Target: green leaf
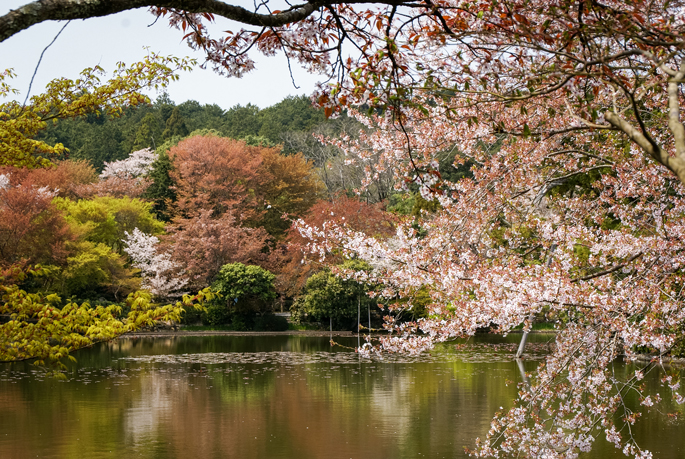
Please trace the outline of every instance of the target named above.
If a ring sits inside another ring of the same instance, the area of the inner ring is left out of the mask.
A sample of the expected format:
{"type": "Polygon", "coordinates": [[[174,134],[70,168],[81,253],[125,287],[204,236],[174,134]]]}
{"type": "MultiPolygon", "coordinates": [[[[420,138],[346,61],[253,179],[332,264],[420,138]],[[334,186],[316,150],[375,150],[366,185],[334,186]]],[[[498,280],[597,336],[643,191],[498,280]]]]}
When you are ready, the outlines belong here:
{"type": "Polygon", "coordinates": [[[522,133],[524,138],[526,138],[530,136],[531,135],[531,131],[529,127],[526,122],[526,124],[524,124],[523,133],[522,133]]]}

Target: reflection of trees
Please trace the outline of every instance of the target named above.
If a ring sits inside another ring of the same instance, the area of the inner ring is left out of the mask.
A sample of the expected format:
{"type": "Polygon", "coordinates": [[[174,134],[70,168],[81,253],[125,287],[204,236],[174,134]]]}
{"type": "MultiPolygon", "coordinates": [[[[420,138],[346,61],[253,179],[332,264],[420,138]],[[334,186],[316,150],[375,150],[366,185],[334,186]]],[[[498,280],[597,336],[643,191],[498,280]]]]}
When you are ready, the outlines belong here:
{"type": "MultiPolygon", "coordinates": [[[[159,431],[160,424],[173,415],[174,405],[169,396],[170,388],[174,386],[165,373],[150,372],[140,381],[138,398],[136,403],[126,409],[123,422],[126,437],[125,440],[127,444],[142,445],[146,442],[156,438],[159,431]]],[[[187,384],[187,380],[182,381],[187,384]]]]}
{"type": "MultiPolygon", "coordinates": [[[[14,437],[10,443],[0,435],[0,456],[21,459],[49,453],[58,458],[74,458],[119,455],[153,458],[217,457],[244,458],[401,458],[422,455],[462,457],[462,448],[487,431],[492,412],[510,405],[518,390],[515,384],[505,385],[506,379],[519,379],[514,362],[471,363],[460,361],[439,361],[435,363],[386,363],[377,361],[304,363],[288,362],[206,364],[202,363],[164,364],[153,361],[136,362],[121,360],[112,367],[106,365],[122,353],[141,355],[176,353],[270,351],[320,352],[329,349],[326,338],[244,336],[194,340],[171,338],[167,340],[125,340],[79,355],[79,364],[90,363],[71,375],[79,380],[59,383],[52,380],[12,382],[0,380],[0,432],[14,437]]],[[[685,440],[676,440],[680,427],[653,413],[638,423],[640,438],[669,438],[669,448],[685,447],[685,440]]],[[[657,387],[657,374],[646,377],[646,385],[657,387]]],[[[617,364],[617,370],[629,374],[635,369],[617,364]]],[[[610,457],[614,452],[608,448],[601,457],[610,457]]],[[[528,362],[530,371],[536,363],[528,362]]]]}
{"type": "Polygon", "coordinates": [[[344,411],[343,417],[355,418],[359,415],[377,433],[392,433],[399,441],[391,446],[396,451],[391,455],[386,451],[382,457],[409,457],[441,451],[445,451],[446,445],[454,445],[453,454],[461,455],[463,446],[470,444],[475,437],[483,435],[489,429],[490,419],[483,414],[498,411],[500,406],[510,406],[516,394],[516,385],[506,387],[504,374],[513,380],[512,363],[477,364],[458,362],[441,363],[385,364],[381,362],[360,363],[357,368],[342,372],[331,371],[324,373],[329,378],[322,378],[320,374],[309,376],[308,381],[314,398],[329,398],[340,402],[340,409],[344,411]]]}

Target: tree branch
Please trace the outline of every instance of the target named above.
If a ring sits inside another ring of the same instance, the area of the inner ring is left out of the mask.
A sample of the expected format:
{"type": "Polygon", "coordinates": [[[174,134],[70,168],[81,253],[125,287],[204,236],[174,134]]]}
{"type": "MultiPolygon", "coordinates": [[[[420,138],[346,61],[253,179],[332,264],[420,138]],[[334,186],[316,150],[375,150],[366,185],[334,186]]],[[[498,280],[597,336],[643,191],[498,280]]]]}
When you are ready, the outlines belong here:
{"type": "MultiPolygon", "coordinates": [[[[37,0],[10,12],[0,18],[0,42],[36,24],[51,20],[60,20],[83,19],[105,16],[133,9],[148,7],[168,8],[181,10],[191,13],[210,13],[248,25],[263,27],[279,27],[305,19],[316,11],[325,7],[338,4],[369,4],[378,3],[378,0],[312,0],[293,6],[286,10],[274,13],[260,14],[242,7],[229,4],[219,0],[37,0]]],[[[425,3],[408,0],[382,0],[383,4],[391,6],[403,6],[411,8],[426,8],[425,3]]]]}
{"type": "MultiPolygon", "coordinates": [[[[667,151],[662,148],[651,143],[640,131],[614,112],[607,110],[604,115],[606,120],[613,126],[623,132],[633,141],[655,160],[669,169],[678,177],[681,183],[685,183],[685,158],[677,157],[671,157],[667,151]]],[[[671,121],[669,120],[669,126],[671,121]]]]}
{"type": "Polygon", "coordinates": [[[323,1],[317,0],[298,5],[286,11],[272,14],[259,14],[238,6],[230,5],[218,0],[59,0],[38,0],[10,12],[0,18],[0,42],[33,25],[50,20],[61,20],[82,19],[105,16],[133,9],[145,7],[158,7],[179,9],[193,13],[211,13],[246,24],[256,26],[277,27],[302,20],[324,5],[323,1]]]}
{"type": "Polygon", "coordinates": [[[574,283],[581,281],[585,281],[589,280],[609,274],[610,274],[619,270],[626,266],[636,259],[644,254],[640,252],[629,259],[625,262],[608,269],[586,276],[578,278],[572,279],[571,282],[574,283]]]}
{"type": "Polygon", "coordinates": [[[678,90],[679,83],[685,75],[685,61],[683,61],[679,70],[668,83],[668,97],[669,113],[668,124],[669,128],[673,134],[677,158],[681,159],[685,158],[685,128],[680,120],[680,104],[678,90]]]}

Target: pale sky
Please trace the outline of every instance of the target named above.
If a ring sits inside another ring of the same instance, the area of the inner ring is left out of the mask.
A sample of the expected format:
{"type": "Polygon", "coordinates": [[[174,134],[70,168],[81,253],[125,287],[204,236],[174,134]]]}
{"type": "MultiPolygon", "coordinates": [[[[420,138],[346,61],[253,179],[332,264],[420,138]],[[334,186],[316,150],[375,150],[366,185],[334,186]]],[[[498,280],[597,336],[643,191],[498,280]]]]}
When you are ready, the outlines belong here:
{"type": "MultiPolygon", "coordinates": [[[[45,53],[32,86],[31,94],[41,93],[47,82],[56,77],[76,78],[83,68],[99,65],[109,72],[121,61],[130,64],[143,58],[147,53],[144,46],[163,55],[188,56],[203,60],[202,54],[194,52],[181,40],[183,33],[169,28],[166,21],[161,18],[153,26],[154,17],[143,8],[101,18],[71,21],[56,41],[45,53]]],[[[296,89],[291,81],[285,57],[280,55],[273,58],[259,57],[256,70],[240,79],[222,77],[208,69],[204,70],[197,68],[190,72],[181,73],[179,81],[172,83],[168,90],[171,99],[178,103],[191,99],[196,100],[203,104],[214,103],[225,109],[238,104],[245,105],[251,103],[263,108],[276,103],[290,95],[311,94],[321,76],[309,74],[292,63],[295,81],[300,88],[296,89]]],[[[18,76],[9,83],[21,93],[16,99],[23,101],[31,78],[41,53],[63,26],[64,22],[51,21],[36,25],[0,43],[0,69],[13,68],[18,76]]],[[[0,15],[29,3],[29,0],[1,0],[0,15]]],[[[226,30],[230,23],[226,21],[218,23],[219,30],[226,30]]],[[[153,91],[148,94],[154,100],[157,94],[153,91]]]]}

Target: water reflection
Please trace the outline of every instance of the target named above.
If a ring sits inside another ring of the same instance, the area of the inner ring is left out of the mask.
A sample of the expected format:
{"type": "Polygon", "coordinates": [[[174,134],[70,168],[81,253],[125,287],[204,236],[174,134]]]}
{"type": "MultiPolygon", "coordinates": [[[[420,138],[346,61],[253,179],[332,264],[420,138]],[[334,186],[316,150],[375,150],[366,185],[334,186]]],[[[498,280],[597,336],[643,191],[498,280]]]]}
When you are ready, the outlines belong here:
{"type": "MultiPolygon", "coordinates": [[[[276,336],[224,336],[147,339],[124,339],[79,353],[77,366],[71,367],[66,383],[44,378],[27,364],[0,367],[0,458],[106,458],[118,456],[150,458],[346,458],[465,457],[462,447],[473,445],[473,439],[486,433],[494,411],[511,406],[521,377],[512,355],[517,337],[483,336],[459,348],[450,343],[424,357],[390,356],[381,361],[367,361],[343,348],[331,348],[326,337],[276,336]]],[[[654,411],[639,423],[637,434],[644,445],[669,458],[683,455],[682,424],[654,411]]],[[[524,363],[526,371],[532,371],[546,350],[549,336],[534,335],[529,348],[533,357],[524,363]]],[[[591,457],[623,457],[600,440],[591,457]]],[[[357,338],[339,339],[343,345],[354,346],[357,338]]],[[[628,373],[635,370],[620,364],[616,370],[628,373]]],[[[657,389],[657,375],[647,381],[657,389]]],[[[673,409],[668,401],[661,409],[673,409]]]]}

